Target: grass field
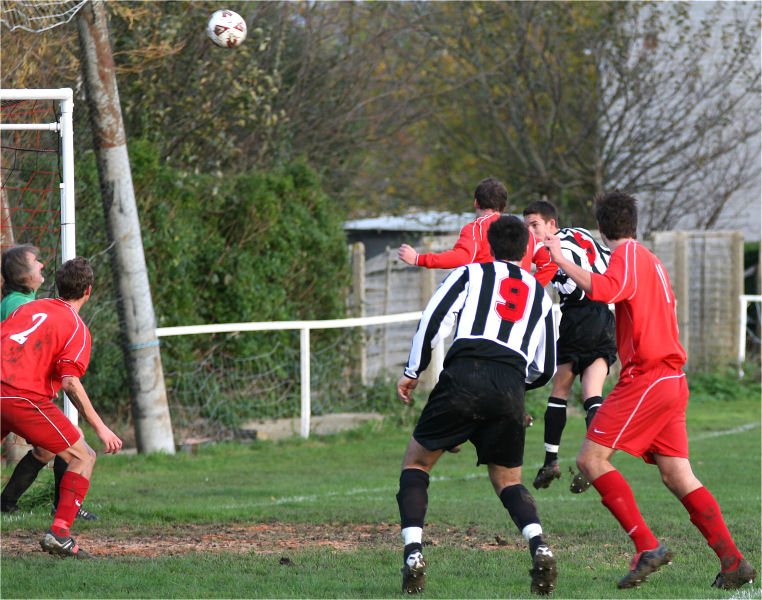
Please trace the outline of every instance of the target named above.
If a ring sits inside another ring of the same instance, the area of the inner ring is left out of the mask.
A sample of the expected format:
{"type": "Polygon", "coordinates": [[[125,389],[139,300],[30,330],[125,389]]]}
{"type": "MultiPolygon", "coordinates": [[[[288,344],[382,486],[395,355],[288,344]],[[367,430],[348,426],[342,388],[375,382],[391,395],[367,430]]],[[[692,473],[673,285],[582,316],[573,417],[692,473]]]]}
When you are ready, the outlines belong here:
{"type": "MultiPolygon", "coordinates": [[[[49,504],[44,503],[45,482],[30,490],[25,512],[2,516],[1,598],[399,598],[401,551],[396,500],[399,464],[416,415],[410,414],[337,436],[280,442],[228,443],[199,448],[197,453],[172,456],[100,456],[85,505],[101,516],[97,522],[75,522],[72,535],[98,558],[91,561],[60,560],[40,551],[38,540],[50,524],[49,504]]],[[[579,414],[570,414],[560,458],[566,476],[549,488],[535,492],[546,535],[560,562],[556,598],[762,598],[759,583],[732,593],[709,587],[719,569],[718,560],[689,520],[686,511],[661,483],[655,468],[620,452],[613,460],[632,485],[645,518],[656,535],[676,551],[675,563],[657,572],[640,589],[619,591],[615,583],[627,570],[633,546],[593,490],[577,496],[568,492],[569,470],[583,433],[584,421],[579,414]]],[[[529,556],[525,543],[491,488],[484,467],[476,468],[473,448],[468,444],[460,454],[444,456],[434,471],[430,488],[424,551],[429,563],[426,598],[520,598],[529,596],[529,556]]],[[[739,549],[760,570],[760,400],[757,394],[730,401],[695,392],[687,414],[694,472],[717,498],[739,549]]],[[[524,480],[528,488],[543,458],[542,419],[528,430],[524,480]]]]}

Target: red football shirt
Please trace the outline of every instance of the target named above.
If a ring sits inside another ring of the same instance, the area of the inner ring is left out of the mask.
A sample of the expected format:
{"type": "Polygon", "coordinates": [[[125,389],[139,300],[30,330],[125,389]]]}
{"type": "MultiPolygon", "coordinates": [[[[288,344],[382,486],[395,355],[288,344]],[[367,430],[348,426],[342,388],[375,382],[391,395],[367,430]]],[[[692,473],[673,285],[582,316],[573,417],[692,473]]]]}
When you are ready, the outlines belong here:
{"type": "MultiPolygon", "coordinates": [[[[415,265],[430,268],[454,268],[472,263],[485,263],[494,261],[487,237],[487,232],[491,224],[500,217],[502,213],[493,213],[486,216],[478,218],[462,228],[458,239],[453,249],[446,252],[418,254],[415,265]]],[[[535,263],[537,270],[534,274],[535,278],[544,286],[551,280],[558,267],[551,261],[549,253],[542,243],[530,231],[526,252],[522,258],[520,266],[531,273],[531,264],[535,263]]]]}
{"type": "Polygon", "coordinates": [[[501,213],[494,213],[478,218],[461,229],[459,237],[453,249],[444,252],[419,254],[416,261],[417,266],[423,266],[429,268],[439,268],[450,269],[472,263],[484,263],[493,261],[487,237],[487,232],[491,224],[500,217],[501,213]]]}
{"type": "Polygon", "coordinates": [[[622,376],[635,367],[642,369],[661,363],[666,364],[675,369],[680,369],[686,361],[686,353],[679,342],[675,299],[666,270],[658,258],[637,241],[633,240],[619,245],[613,252],[606,272],[602,274],[591,273],[592,292],[588,295],[592,300],[615,304],[617,345],[622,365],[622,376]]]}
{"type": "Polygon", "coordinates": [[[0,380],[32,400],[52,399],[60,391],[63,376],[81,377],[85,372],[89,363],[91,348],[91,340],[89,330],[71,305],[61,299],[41,299],[22,305],[3,322],[0,334],[0,380]]]}

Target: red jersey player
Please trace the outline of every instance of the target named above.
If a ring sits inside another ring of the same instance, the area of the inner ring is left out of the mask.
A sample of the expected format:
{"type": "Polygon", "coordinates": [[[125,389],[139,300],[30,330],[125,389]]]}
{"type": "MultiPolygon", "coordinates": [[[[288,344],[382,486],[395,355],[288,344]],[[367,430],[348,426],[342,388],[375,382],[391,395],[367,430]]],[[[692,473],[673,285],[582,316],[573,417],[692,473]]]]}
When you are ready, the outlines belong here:
{"type": "MultiPolygon", "coordinates": [[[[462,228],[458,239],[453,249],[444,252],[419,254],[410,245],[402,244],[398,250],[398,258],[409,265],[433,268],[450,269],[472,263],[485,263],[494,261],[487,238],[487,232],[491,224],[500,217],[507,203],[507,190],[503,184],[493,176],[482,181],[478,184],[474,194],[474,204],[477,218],[462,228]]],[[[522,258],[520,266],[531,273],[532,262],[537,266],[535,277],[544,287],[552,279],[557,269],[543,245],[530,231],[526,251],[522,258]]]]}
{"type": "Polygon", "coordinates": [[[736,589],[756,578],[756,571],[738,550],[725,524],[716,500],[694,475],[689,459],[685,412],[689,393],[682,367],[687,356],[679,342],[674,297],[666,270],[657,257],[636,241],[637,221],[636,199],[616,190],[595,198],[595,216],[604,242],[613,251],[607,270],[602,274],[590,273],[563,257],[559,237],[548,235],[545,241],[553,260],[592,300],[615,304],[617,344],[622,366],[619,381],[595,414],[578,455],[577,464],[601,495],[603,502],[634,542],[636,551],[629,571],[618,583],[619,588],[635,588],[660,567],[671,562],[674,553],[655,537],[642,518],[629,484],[609,460],[618,448],[658,466],[664,483],[688,510],[691,519],[720,559],[721,569],[712,586],[725,589],[736,589]]]}
{"type": "Polygon", "coordinates": [[[61,388],[103,442],[107,453],[117,453],[123,443],[103,422],[94,409],[79,379],[84,374],[89,362],[91,343],[89,331],[79,315],[80,309],[88,300],[92,291],[93,271],[86,259],[78,257],[63,263],[54,276],[60,298],[37,300],[23,305],[3,322],[0,334],[0,351],[2,359],[2,372],[0,376],[0,427],[2,437],[13,431],[34,445],[47,449],[64,459],[69,464],[60,484],[60,498],[51,528],[40,542],[43,549],[53,554],[87,559],[90,555],[79,547],[68,531],[87,492],[96,458],[95,451],[87,445],[80,430],[70,422],[52,401],[61,388]]]}

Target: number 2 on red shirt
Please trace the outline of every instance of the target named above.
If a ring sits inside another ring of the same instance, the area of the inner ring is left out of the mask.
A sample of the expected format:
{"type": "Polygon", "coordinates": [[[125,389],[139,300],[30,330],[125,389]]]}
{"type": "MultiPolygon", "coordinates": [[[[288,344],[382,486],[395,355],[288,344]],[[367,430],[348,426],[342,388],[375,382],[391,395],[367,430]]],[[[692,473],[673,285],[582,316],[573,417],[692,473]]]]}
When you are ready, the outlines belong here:
{"type": "Polygon", "coordinates": [[[45,313],[35,313],[32,317],[34,324],[32,327],[22,332],[8,336],[13,340],[22,345],[26,342],[30,334],[36,330],[47,318],[48,315],[45,313]]]}

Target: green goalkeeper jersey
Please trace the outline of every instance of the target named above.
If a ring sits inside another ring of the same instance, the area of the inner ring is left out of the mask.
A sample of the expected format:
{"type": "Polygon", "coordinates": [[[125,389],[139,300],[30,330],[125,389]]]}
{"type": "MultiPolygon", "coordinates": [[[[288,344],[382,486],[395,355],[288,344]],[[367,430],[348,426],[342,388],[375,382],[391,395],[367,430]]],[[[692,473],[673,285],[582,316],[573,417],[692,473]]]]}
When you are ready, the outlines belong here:
{"type": "Polygon", "coordinates": [[[36,290],[26,294],[16,291],[12,291],[1,300],[0,305],[0,321],[4,320],[18,307],[28,302],[35,300],[36,290]]]}

